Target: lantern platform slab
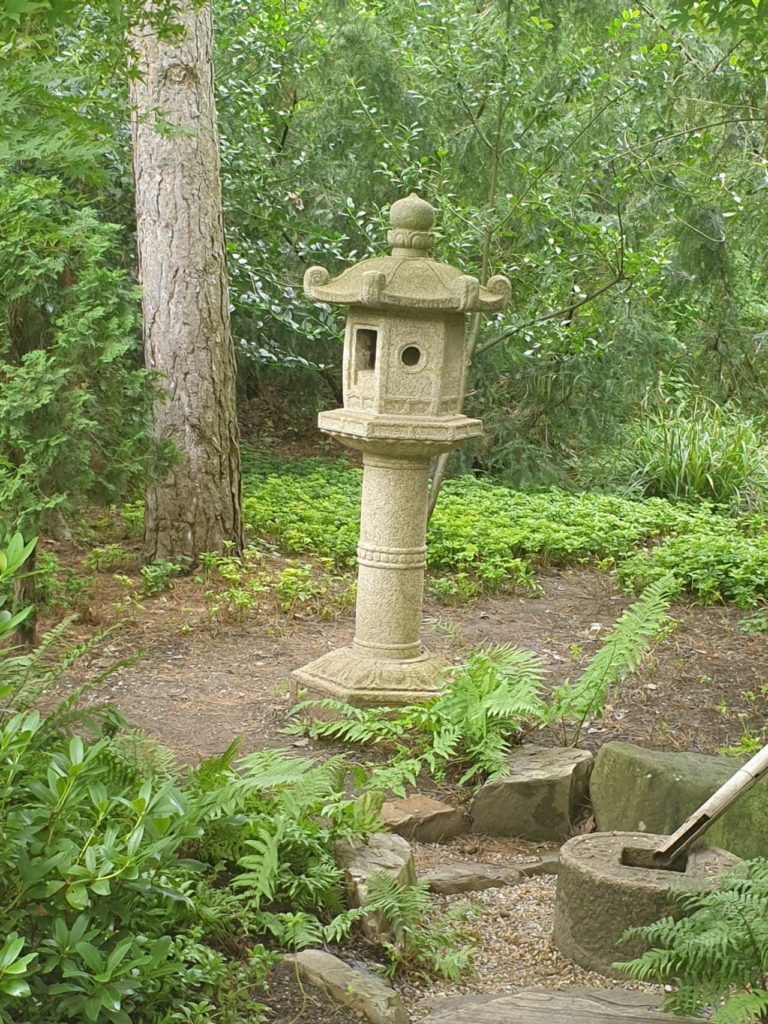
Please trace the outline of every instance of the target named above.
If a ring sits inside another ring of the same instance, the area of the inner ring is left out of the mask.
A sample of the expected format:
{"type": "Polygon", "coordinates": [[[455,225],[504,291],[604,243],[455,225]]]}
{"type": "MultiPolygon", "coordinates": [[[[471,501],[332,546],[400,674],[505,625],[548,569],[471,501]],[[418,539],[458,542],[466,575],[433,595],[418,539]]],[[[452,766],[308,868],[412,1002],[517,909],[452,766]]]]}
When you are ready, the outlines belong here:
{"type": "Polygon", "coordinates": [[[416,658],[401,661],[371,658],[350,646],[331,651],[292,673],[298,685],[356,706],[366,707],[379,706],[400,706],[429,700],[438,694],[438,679],[446,664],[444,660],[425,652],[416,658]]]}
{"type": "Polygon", "coordinates": [[[483,434],[482,421],[458,414],[454,416],[436,417],[387,414],[340,408],[319,413],[318,425],[325,432],[354,447],[359,446],[354,442],[378,442],[389,448],[396,448],[399,444],[404,455],[415,450],[429,460],[441,451],[446,451],[459,445],[465,440],[483,434]]]}

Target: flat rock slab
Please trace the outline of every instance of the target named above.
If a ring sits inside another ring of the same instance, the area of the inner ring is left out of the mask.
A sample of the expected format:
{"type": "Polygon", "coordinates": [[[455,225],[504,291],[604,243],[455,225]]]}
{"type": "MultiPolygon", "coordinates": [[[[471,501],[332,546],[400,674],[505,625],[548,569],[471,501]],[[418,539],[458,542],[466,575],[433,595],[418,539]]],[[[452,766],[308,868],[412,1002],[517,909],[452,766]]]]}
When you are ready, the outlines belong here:
{"type": "Polygon", "coordinates": [[[428,883],[432,892],[445,895],[511,886],[519,883],[521,879],[521,872],[514,868],[507,868],[496,865],[477,863],[453,863],[420,875],[419,881],[428,883]]]}
{"type": "MultiPolygon", "coordinates": [[[[614,741],[605,744],[598,753],[590,784],[590,794],[599,831],[636,831],[670,835],[744,763],[738,758],[710,756],[685,752],[663,752],[648,750],[630,743],[614,741]]],[[[762,780],[737,801],[707,832],[701,841],[702,845],[722,848],[744,859],[768,856],[768,780],[762,780]]]]}
{"type": "Polygon", "coordinates": [[[382,807],[381,814],[382,823],[393,832],[408,839],[423,843],[439,843],[463,833],[465,824],[465,816],[462,810],[425,796],[417,794],[405,799],[399,799],[385,802],[382,807]]]}
{"type": "Polygon", "coordinates": [[[553,852],[545,853],[536,861],[520,865],[519,870],[521,876],[525,878],[546,875],[555,875],[559,874],[560,864],[560,855],[558,850],[553,852]]]}
{"type": "Polygon", "coordinates": [[[488,1000],[457,1000],[453,1006],[441,1007],[424,1020],[423,1024],[562,1024],[614,1024],[620,1019],[626,1024],[691,1024],[693,1019],[672,1016],[661,1011],[661,999],[643,993],[621,990],[594,990],[577,989],[554,992],[539,990],[523,990],[515,994],[488,1000]]]}
{"type": "Polygon", "coordinates": [[[511,836],[535,842],[561,842],[568,838],[581,810],[588,802],[589,778],[593,762],[591,752],[571,748],[546,748],[526,745],[512,752],[509,759],[509,771],[506,777],[485,784],[475,794],[469,809],[473,832],[511,836]]]}
{"type": "Polygon", "coordinates": [[[309,949],[287,958],[295,965],[300,977],[309,984],[319,987],[333,999],[357,1011],[373,1024],[409,1024],[409,1018],[400,998],[388,982],[374,975],[355,969],[328,952],[309,949]]]}

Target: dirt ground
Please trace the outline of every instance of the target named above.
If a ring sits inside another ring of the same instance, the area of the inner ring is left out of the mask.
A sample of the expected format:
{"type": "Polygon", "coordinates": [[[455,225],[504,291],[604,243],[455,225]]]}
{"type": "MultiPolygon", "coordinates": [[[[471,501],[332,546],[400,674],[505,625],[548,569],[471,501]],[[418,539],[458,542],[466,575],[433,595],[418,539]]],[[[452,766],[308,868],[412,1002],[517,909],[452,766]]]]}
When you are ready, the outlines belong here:
{"type": "MultiPolygon", "coordinates": [[[[203,624],[190,616],[195,599],[193,583],[180,578],[166,593],[142,600],[143,607],[78,664],[66,688],[82,684],[124,659],[134,658],[85,695],[85,703],[111,702],[119,708],[130,722],[175,750],[183,761],[191,762],[224,750],[235,736],[243,736],[243,752],[271,747],[290,747],[292,740],[281,733],[288,719],[291,671],[353,638],[352,609],[335,610],[332,618],[318,618],[303,610],[286,615],[274,607],[238,623],[203,624]]],[[[670,612],[677,625],[610,701],[603,721],[588,725],[580,741],[593,750],[607,740],[624,739],[658,749],[710,752],[737,744],[745,728],[759,729],[765,725],[768,695],[760,690],[768,681],[768,637],[748,635],[741,626],[745,613],[728,606],[698,607],[678,603],[670,612]]],[[[576,676],[631,599],[615,588],[609,574],[589,568],[540,572],[541,597],[519,594],[487,597],[470,606],[452,607],[428,599],[424,614],[424,639],[429,650],[459,662],[468,650],[504,642],[536,651],[548,664],[552,684],[576,676]]],[[[95,599],[97,619],[109,621],[98,609],[110,605],[109,576],[95,599]]],[[[94,634],[96,627],[80,621],[71,627],[80,638],[94,634]]],[[[558,743],[557,734],[532,736],[537,742],[558,743]]]]}

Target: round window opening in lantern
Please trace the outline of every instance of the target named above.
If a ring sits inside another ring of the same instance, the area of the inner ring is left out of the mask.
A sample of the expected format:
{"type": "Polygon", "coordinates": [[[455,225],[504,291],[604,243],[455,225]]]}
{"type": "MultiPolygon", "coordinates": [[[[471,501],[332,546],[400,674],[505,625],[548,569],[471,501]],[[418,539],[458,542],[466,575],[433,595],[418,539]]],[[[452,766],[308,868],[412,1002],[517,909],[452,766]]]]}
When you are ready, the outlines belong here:
{"type": "Polygon", "coordinates": [[[405,347],[401,353],[401,362],[407,367],[415,367],[419,365],[422,357],[422,351],[416,346],[410,345],[405,347]]]}

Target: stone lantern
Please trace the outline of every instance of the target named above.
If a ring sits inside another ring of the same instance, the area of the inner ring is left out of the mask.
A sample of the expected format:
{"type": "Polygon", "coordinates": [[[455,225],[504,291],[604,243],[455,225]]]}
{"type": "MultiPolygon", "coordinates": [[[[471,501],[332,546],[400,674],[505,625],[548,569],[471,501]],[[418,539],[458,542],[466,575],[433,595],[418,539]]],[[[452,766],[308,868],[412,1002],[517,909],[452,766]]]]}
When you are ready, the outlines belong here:
{"type": "Polygon", "coordinates": [[[466,367],[466,313],[501,311],[510,299],[510,283],[504,276],[493,277],[484,288],[476,279],[430,258],[434,209],[413,193],[392,205],[388,238],[393,254],[361,262],[332,279],[324,268],[310,267],[303,278],[306,294],[316,302],[348,306],[343,359],[343,408],[320,413],[319,428],[364,455],[355,637],[350,646],[332,651],[294,673],[303,685],[358,705],[402,704],[428,698],[436,693],[436,680],[443,663],[423,649],[421,634],[430,461],[482,432],[482,422],[462,415],[466,367]]]}

